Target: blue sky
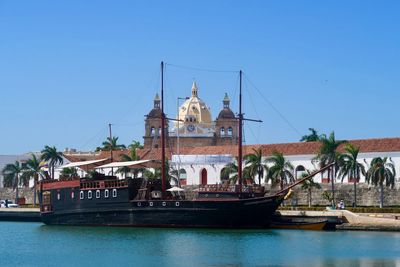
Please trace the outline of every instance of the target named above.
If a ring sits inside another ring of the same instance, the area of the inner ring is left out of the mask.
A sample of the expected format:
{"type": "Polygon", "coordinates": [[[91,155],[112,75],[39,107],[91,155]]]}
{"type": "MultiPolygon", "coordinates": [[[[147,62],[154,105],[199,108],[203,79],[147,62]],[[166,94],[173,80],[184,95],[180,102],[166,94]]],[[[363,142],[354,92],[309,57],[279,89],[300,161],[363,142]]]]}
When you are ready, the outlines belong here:
{"type": "Polygon", "coordinates": [[[237,72],[214,72],[174,67],[179,65],[212,70],[243,70],[246,76],[244,84],[244,110],[247,117],[263,119],[264,123],[245,123],[246,143],[272,143],[295,142],[312,127],[323,133],[335,132],[338,139],[374,138],[399,136],[398,110],[400,74],[400,2],[396,1],[123,1],[0,1],[0,154],[11,154],[40,150],[46,145],[55,145],[59,150],[69,147],[85,150],[94,149],[107,137],[107,123],[114,123],[113,132],[125,144],[142,139],[144,132],[144,115],[150,111],[155,93],[159,90],[159,64],[162,59],[170,64],[166,68],[166,111],[170,117],[176,114],[176,97],[189,95],[193,77],[197,81],[200,96],[210,107],[214,118],[218,115],[225,91],[232,97],[232,110],[237,111],[238,78],[237,72]]]}

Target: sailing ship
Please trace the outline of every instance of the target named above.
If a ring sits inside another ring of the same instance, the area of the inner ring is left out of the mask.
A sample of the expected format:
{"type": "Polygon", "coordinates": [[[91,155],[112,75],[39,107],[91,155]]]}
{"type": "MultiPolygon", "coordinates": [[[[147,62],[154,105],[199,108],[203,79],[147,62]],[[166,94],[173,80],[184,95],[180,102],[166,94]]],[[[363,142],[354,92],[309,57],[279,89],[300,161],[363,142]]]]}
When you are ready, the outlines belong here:
{"type": "MultiPolygon", "coordinates": [[[[65,180],[47,180],[40,182],[40,212],[43,223],[51,225],[95,225],[118,226],[153,227],[195,227],[218,228],[261,228],[268,227],[272,216],[283,200],[288,191],[289,187],[274,194],[265,196],[263,187],[243,185],[242,169],[242,126],[243,122],[242,105],[242,70],[240,74],[239,113],[237,118],[239,127],[238,154],[238,184],[227,187],[206,185],[199,188],[197,197],[193,199],[186,199],[178,192],[183,189],[177,188],[171,188],[166,178],[167,174],[166,166],[165,143],[166,117],[164,113],[164,88],[163,78],[164,63],[161,62],[161,164],[161,183],[150,183],[144,178],[128,178],[120,180],[113,176],[103,176],[90,179],[80,178],[65,180]]],[[[109,167],[126,166],[130,167],[141,166],[150,162],[145,160],[137,162],[113,162],[102,166],[109,167]]],[[[86,164],[95,164],[99,161],[93,161],[86,164]]],[[[315,176],[315,172],[310,177],[315,176]]]]}

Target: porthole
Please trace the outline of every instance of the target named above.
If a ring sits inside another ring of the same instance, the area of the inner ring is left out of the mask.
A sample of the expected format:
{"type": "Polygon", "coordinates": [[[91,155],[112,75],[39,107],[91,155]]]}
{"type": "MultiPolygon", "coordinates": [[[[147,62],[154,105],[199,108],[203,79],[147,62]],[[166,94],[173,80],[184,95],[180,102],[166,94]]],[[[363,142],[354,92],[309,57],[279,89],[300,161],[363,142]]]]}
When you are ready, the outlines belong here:
{"type": "Polygon", "coordinates": [[[137,205],[139,208],[141,206],[141,202],[138,202],[137,205]]]}
{"type": "Polygon", "coordinates": [[[81,200],[84,199],[84,192],[82,191],[80,191],[80,198],[81,200]]]}
{"type": "Polygon", "coordinates": [[[96,198],[100,198],[100,190],[96,190],[96,198]]]}
{"type": "Polygon", "coordinates": [[[88,192],[88,199],[92,199],[92,192],[90,189],[88,192]]]}
{"type": "Polygon", "coordinates": [[[117,189],[113,189],[113,196],[114,198],[117,197],[117,189]]]}
{"type": "Polygon", "coordinates": [[[148,204],[152,207],[153,206],[153,202],[151,202],[148,204]]]}
{"type": "Polygon", "coordinates": [[[166,207],[164,206],[166,206],[166,202],[164,202],[166,201],[162,202],[162,206],[166,207]]]}
{"type": "Polygon", "coordinates": [[[109,196],[109,191],[107,188],[104,193],[105,198],[108,198],[109,196]]]}
{"type": "Polygon", "coordinates": [[[175,202],[176,207],[179,207],[180,205],[180,203],[179,202],[175,202]]]}

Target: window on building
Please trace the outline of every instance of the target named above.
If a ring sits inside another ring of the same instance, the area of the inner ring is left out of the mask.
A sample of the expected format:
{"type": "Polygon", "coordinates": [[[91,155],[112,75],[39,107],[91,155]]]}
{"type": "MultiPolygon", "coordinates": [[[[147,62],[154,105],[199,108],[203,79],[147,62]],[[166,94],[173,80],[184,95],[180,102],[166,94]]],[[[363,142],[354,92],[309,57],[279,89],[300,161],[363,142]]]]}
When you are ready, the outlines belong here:
{"type": "Polygon", "coordinates": [[[84,191],[80,191],[80,199],[84,199],[84,191]]]}
{"type": "Polygon", "coordinates": [[[117,189],[113,189],[113,196],[114,198],[117,197],[117,189]]]}
{"type": "Polygon", "coordinates": [[[109,191],[107,188],[104,193],[105,198],[108,198],[109,196],[109,191]]]}
{"type": "Polygon", "coordinates": [[[151,127],[150,135],[153,136],[155,135],[155,128],[153,127],[151,127]]]}
{"type": "Polygon", "coordinates": [[[100,198],[100,190],[96,190],[96,198],[100,198]]]}
{"type": "Polygon", "coordinates": [[[233,132],[232,127],[229,127],[227,133],[228,136],[232,136],[233,132]]]}
{"type": "Polygon", "coordinates": [[[92,199],[92,192],[90,189],[88,192],[88,199],[92,199]]]}
{"type": "Polygon", "coordinates": [[[225,135],[225,129],[226,128],[222,127],[220,129],[220,135],[223,136],[225,135]]]}

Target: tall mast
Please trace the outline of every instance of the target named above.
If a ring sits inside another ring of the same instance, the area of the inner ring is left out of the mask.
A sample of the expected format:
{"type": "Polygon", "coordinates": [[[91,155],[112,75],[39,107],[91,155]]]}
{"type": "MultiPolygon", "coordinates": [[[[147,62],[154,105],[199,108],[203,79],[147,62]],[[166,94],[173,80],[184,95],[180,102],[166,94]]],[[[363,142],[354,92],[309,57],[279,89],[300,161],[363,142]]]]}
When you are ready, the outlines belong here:
{"type": "MultiPolygon", "coordinates": [[[[109,123],[109,134],[110,150],[110,157],[112,163],[113,161],[113,155],[112,140],[112,125],[113,124],[109,123]]],[[[113,168],[111,168],[111,174],[113,177],[113,168]]]]}
{"type": "Polygon", "coordinates": [[[242,108],[242,70],[240,70],[239,75],[240,73],[240,78],[239,105],[239,116],[238,120],[239,124],[238,133],[238,171],[239,189],[239,193],[243,192],[242,191],[242,123],[243,119],[242,108]]]}
{"type": "Polygon", "coordinates": [[[163,198],[165,197],[166,185],[166,168],[165,147],[165,124],[164,103],[164,86],[163,81],[164,63],[162,60],[161,65],[161,132],[162,160],[162,194],[163,198]]]}

